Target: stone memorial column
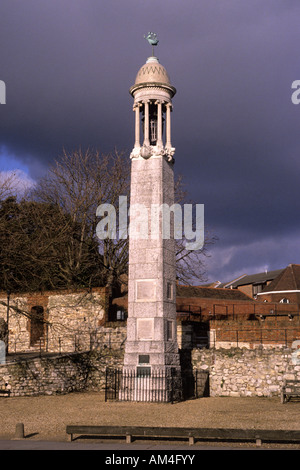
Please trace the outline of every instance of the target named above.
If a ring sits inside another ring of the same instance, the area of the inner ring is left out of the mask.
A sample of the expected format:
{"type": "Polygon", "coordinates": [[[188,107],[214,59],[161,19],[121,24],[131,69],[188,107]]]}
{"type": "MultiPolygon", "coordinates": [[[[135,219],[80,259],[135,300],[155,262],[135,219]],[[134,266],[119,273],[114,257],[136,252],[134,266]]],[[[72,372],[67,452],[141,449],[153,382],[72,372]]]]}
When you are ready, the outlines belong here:
{"type": "MultiPolygon", "coordinates": [[[[180,384],[174,391],[174,377],[180,377],[180,365],[177,338],[176,313],[176,275],[174,235],[171,229],[169,238],[163,238],[161,217],[164,217],[162,207],[170,208],[174,203],[174,163],[173,154],[175,150],[171,145],[170,109],[176,90],[171,84],[166,70],[155,56],[151,56],[141,68],[136,77],[135,84],[129,89],[134,101],[134,106],[142,102],[144,107],[144,140],[142,148],[138,149],[137,130],[138,124],[135,120],[136,132],[135,147],[131,154],[131,185],[129,239],[128,315],[127,326],[127,339],[125,345],[123,388],[120,393],[120,398],[145,401],[169,401],[174,398],[174,393],[181,394],[180,384]],[[150,145],[149,136],[149,102],[157,104],[157,141],[150,145]],[[163,107],[162,103],[166,104],[167,114],[166,146],[163,142],[163,107]]],[[[135,107],[136,119],[138,114],[135,107]]]]}

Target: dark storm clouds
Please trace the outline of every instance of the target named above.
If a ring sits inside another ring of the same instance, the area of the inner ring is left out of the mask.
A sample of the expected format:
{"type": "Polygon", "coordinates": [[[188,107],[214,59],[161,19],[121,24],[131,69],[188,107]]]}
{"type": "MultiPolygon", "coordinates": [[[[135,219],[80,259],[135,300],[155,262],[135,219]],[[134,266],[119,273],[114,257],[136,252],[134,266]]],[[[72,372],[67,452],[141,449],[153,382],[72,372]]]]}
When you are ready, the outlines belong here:
{"type": "Polygon", "coordinates": [[[134,118],[132,110],[132,99],[128,92],[138,70],[152,50],[142,36],[149,31],[156,31],[160,41],[155,52],[170,74],[172,83],[177,89],[172,117],[172,138],[176,151],[176,172],[182,174],[191,198],[197,203],[205,203],[205,223],[219,239],[207,261],[209,279],[229,280],[239,274],[284,267],[290,263],[299,263],[300,211],[299,183],[300,167],[300,107],[291,103],[292,81],[300,79],[299,44],[300,5],[298,1],[260,0],[208,0],[204,1],[180,0],[46,0],[2,0],[0,7],[0,79],[5,81],[7,89],[6,105],[0,107],[0,148],[3,154],[9,154],[27,166],[32,177],[37,178],[62,151],[83,147],[97,148],[104,153],[116,148],[130,152],[133,145],[134,118]]]}

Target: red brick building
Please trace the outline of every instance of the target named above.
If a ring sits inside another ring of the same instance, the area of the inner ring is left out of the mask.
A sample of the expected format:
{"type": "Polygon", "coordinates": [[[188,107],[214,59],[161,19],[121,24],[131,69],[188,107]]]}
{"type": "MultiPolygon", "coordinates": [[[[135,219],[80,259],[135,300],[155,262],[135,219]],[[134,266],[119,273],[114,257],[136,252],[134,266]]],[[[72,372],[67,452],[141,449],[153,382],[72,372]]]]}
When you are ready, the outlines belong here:
{"type": "Polygon", "coordinates": [[[282,273],[283,269],[278,270],[268,271],[247,275],[243,275],[236,279],[230,282],[222,284],[221,283],[219,287],[230,289],[237,289],[254,298],[257,298],[257,295],[263,291],[268,285],[282,273]]]}
{"type": "MultiPolygon", "coordinates": [[[[211,347],[256,347],[261,344],[266,346],[283,345],[290,346],[292,342],[300,338],[299,304],[295,303],[284,304],[286,303],[258,301],[247,295],[238,289],[186,286],[177,286],[176,294],[177,319],[179,343],[186,348],[210,346],[211,347]]],[[[116,312],[126,312],[127,306],[127,295],[112,300],[113,315],[110,319],[116,319],[116,312]]]]}
{"type": "Polygon", "coordinates": [[[258,294],[259,301],[274,302],[288,304],[293,303],[300,304],[300,264],[290,264],[271,282],[258,294]]]}

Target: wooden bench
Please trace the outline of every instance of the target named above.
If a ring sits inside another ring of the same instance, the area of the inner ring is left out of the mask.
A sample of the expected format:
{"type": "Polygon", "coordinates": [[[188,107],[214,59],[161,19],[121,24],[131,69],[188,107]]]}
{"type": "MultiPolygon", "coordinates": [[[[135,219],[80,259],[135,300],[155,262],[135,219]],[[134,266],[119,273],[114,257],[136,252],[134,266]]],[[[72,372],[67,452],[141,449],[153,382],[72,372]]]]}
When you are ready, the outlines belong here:
{"type": "Polygon", "coordinates": [[[292,397],[300,397],[300,382],[296,380],[285,380],[281,391],[281,403],[285,403],[292,397]]]}
{"type": "Polygon", "coordinates": [[[300,442],[300,430],[257,430],[253,429],[199,428],[175,428],[156,427],[122,426],[99,426],[77,425],[67,425],[66,432],[69,436],[70,441],[74,441],[74,435],[89,436],[96,435],[99,437],[122,438],[126,438],[126,443],[131,443],[133,438],[156,439],[167,439],[171,440],[178,439],[188,439],[189,445],[193,445],[196,439],[201,440],[213,441],[217,440],[224,441],[251,441],[256,442],[257,447],[261,445],[262,441],[287,442],[291,443],[296,442],[300,442]]]}
{"type": "Polygon", "coordinates": [[[10,394],[10,390],[4,389],[0,389],[0,396],[4,395],[5,396],[9,396],[10,394]]]}

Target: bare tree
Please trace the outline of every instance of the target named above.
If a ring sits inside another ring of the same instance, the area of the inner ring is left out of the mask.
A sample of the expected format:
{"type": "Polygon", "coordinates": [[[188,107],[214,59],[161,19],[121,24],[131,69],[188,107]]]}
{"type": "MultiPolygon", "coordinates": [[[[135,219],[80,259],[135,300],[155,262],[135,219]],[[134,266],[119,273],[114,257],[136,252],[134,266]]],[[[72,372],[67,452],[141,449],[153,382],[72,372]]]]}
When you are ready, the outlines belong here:
{"type": "MultiPolygon", "coordinates": [[[[129,201],[130,185],[130,161],[127,155],[116,151],[112,154],[102,155],[98,152],[88,150],[84,152],[80,150],[70,153],[64,152],[29,194],[20,201],[13,197],[6,197],[16,193],[16,182],[13,174],[0,181],[0,234],[1,284],[3,289],[22,290],[35,290],[68,287],[89,287],[105,285],[112,288],[124,283],[128,268],[128,239],[118,236],[99,240],[96,234],[96,228],[98,223],[97,206],[108,203],[116,208],[116,222],[118,226],[119,196],[127,196],[129,201]]],[[[182,283],[204,282],[205,269],[204,260],[207,255],[207,247],[216,240],[206,230],[204,247],[199,250],[190,252],[184,239],[176,241],[177,278],[182,283]]],[[[187,203],[187,192],[184,188],[182,177],[177,177],[175,185],[176,202],[182,204],[187,203]]]]}
{"type": "MultiPolygon", "coordinates": [[[[84,151],[80,150],[70,153],[64,152],[61,158],[49,170],[45,177],[39,182],[32,195],[37,201],[57,205],[63,214],[68,214],[73,224],[78,227],[78,231],[74,235],[68,246],[68,262],[60,268],[68,275],[74,270],[80,271],[85,260],[87,245],[93,245],[97,242],[99,256],[96,257],[94,262],[98,262],[98,272],[101,272],[104,284],[110,287],[119,280],[121,275],[127,272],[127,263],[128,259],[127,240],[119,239],[112,240],[108,238],[100,241],[96,237],[96,227],[99,220],[96,214],[97,206],[108,203],[118,208],[118,199],[120,195],[129,195],[130,167],[127,157],[116,151],[112,154],[102,155],[98,152],[93,152],[89,150],[84,151]]],[[[97,275],[94,280],[91,276],[90,282],[94,286],[97,275]]]]}
{"type": "Polygon", "coordinates": [[[1,171],[0,174],[0,200],[4,200],[10,197],[16,197],[19,191],[20,190],[24,191],[25,188],[24,185],[20,185],[20,180],[19,175],[17,171],[1,171]]]}
{"type": "MultiPolygon", "coordinates": [[[[62,156],[49,170],[45,177],[39,182],[32,195],[36,201],[57,206],[62,214],[68,214],[71,220],[78,228],[67,246],[66,259],[65,264],[60,266],[66,280],[71,277],[71,273],[80,271],[85,264],[87,252],[84,247],[95,244],[96,229],[99,219],[96,214],[97,207],[101,204],[112,204],[116,210],[117,235],[118,233],[118,225],[119,195],[127,196],[129,201],[130,185],[130,160],[125,153],[116,151],[110,154],[102,155],[97,151],[79,150],[70,153],[64,152],[62,156]]],[[[128,268],[128,240],[117,236],[113,240],[109,237],[102,240],[97,239],[99,257],[95,258],[104,284],[110,288],[123,282],[128,268]]],[[[216,239],[206,232],[204,247],[200,250],[194,251],[187,250],[185,240],[176,240],[177,276],[180,282],[189,283],[194,280],[203,281],[205,269],[203,260],[207,253],[207,247],[216,239]]],[[[182,177],[177,177],[175,185],[175,202],[182,204],[187,203],[187,192],[184,188],[182,177]]],[[[99,282],[99,277],[94,274],[98,271],[94,268],[90,278],[90,284],[95,286],[95,281],[99,282]]]]}
{"type": "Polygon", "coordinates": [[[58,206],[54,204],[23,200],[19,202],[14,198],[8,198],[0,203],[0,243],[1,275],[0,281],[2,289],[20,292],[85,285],[93,275],[99,273],[97,262],[98,251],[96,243],[87,243],[83,248],[81,255],[82,262],[80,268],[70,263],[70,258],[76,257],[71,253],[76,250],[73,245],[75,235],[80,236],[80,227],[72,221],[68,214],[64,214],[58,206]]]}

